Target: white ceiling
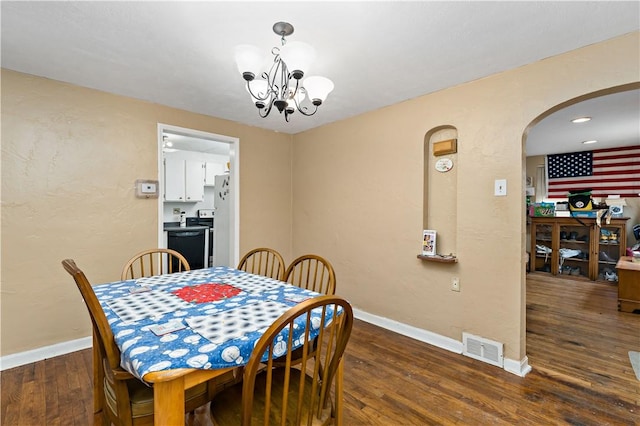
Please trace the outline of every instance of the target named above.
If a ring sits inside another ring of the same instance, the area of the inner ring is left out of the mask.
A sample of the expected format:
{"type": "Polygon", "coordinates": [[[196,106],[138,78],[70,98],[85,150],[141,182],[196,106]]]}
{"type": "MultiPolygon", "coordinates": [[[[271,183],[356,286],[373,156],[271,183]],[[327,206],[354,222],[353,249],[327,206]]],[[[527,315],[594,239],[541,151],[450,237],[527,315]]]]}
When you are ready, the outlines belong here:
{"type": "MultiPolygon", "coordinates": [[[[531,2],[385,2],[219,2],[215,1],[185,2],[95,2],[5,1],[1,1],[1,55],[2,67],[277,131],[292,134],[516,67],[640,29],[640,2],[535,1],[531,2]],[[233,48],[239,44],[254,44],[268,53],[280,40],[270,29],[276,21],[290,21],[296,30],[289,40],[306,41],[315,47],[318,57],[309,74],[325,75],[334,81],[336,87],[316,115],[308,118],[295,113],[288,124],[275,110],[265,119],[259,117],[244,88],[244,83],[233,62],[233,48]]],[[[584,136],[571,136],[556,128],[551,117],[532,130],[527,148],[529,154],[537,154],[537,140],[557,147],[560,135],[574,143],[584,136]]],[[[615,99],[635,108],[628,114],[635,114],[635,136],[616,135],[615,139],[638,137],[638,92],[631,96],[615,99]]],[[[558,117],[561,124],[577,110],[558,117]]],[[[624,126],[607,124],[609,132],[624,126]]],[[[604,120],[594,120],[589,124],[593,129],[604,120]]],[[[584,150],[573,146],[564,152],[584,150]]],[[[628,112],[622,107],[614,117],[628,112]]]]}
{"type": "Polygon", "coordinates": [[[231,145],[227,142],[217,141],[213,139],[205,139],[201,137],[195,137],[175,132],[163,131],[163,152],[170,152],[178,150],[183,151],[191,151],[225,156],[229,157],[231,145]]]}
{"type": "Polygon", "coordinates": [[[564,108],[546,117],[530,130],[527,140],[526,151],[528,156],[572,152],[636,145],[640,144],[640,90],[631,90],[594,98],[564,108]],[[590,121],[582,123],[572,123],[571,120],[580,117],[592,117],[590,121]],[[586,145],[582,142],[596,139],[597,143],[586,145]]]}

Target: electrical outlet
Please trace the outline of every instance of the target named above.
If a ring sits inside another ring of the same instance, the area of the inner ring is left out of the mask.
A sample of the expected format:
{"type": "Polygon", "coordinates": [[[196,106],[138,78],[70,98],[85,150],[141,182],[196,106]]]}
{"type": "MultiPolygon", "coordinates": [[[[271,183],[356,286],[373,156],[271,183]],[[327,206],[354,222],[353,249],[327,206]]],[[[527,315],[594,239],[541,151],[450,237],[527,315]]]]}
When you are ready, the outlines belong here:
{"type": "Polygon", "coordinates": [[[181,213],[181,209],[179,208],[173,208],[173,214],[176,215],[180,215],[181,213]]]}
{"type": "Polygon", "coordinates": [[[458,277],[453,277],[451,281],[451,290],[453,291],[460,292],[460,282],[458,277]]]}

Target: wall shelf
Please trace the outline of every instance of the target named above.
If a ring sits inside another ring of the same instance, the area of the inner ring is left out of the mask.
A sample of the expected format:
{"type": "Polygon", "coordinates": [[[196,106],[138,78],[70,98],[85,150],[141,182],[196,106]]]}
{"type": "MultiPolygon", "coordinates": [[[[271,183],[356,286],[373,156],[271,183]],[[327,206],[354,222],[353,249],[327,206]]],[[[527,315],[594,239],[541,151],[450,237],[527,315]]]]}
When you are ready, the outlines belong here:
{"type": "Polygon", "coordinates": [[[427,261],[443,263],[457,263],[459,259],[455,256],[451,255],[426,255],[418,254],[416,258],[427,261]]]}

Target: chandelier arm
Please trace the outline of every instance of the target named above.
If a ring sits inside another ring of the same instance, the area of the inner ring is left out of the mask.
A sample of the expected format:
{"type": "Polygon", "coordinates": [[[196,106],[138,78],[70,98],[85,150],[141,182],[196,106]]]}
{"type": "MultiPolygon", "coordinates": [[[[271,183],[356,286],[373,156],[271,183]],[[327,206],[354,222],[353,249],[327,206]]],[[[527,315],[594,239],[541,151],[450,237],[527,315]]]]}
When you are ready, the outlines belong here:
{"type": "Polygon", "coordinates": [[[306,116],[311,116],[315,114],[318,110],[318,106],[320,105],[315,105],[313,112],[309,113],[305,112],[310,108],[306,107],[301,107],[296,101],[296,109],[302,114],[306,116]]]}
{"type": "Polygon", "coordinates": [[[273,63],[270,68],[268,72],[263,72],[262,77],[267,83],[269,95],[271,99],[271,105],[276,100],[281,99],[280,89],[278,86],[276,79],[278,75],[278,69],[280,68],[281,62],[278,58],[278,56],[276,56],[273,63]]]}
{"type": "MultiPolygon", "coordinates": [[[[289,90],[291,92],[290,96],[294,101],[297,108],[298,103],[296,97],[296,96],[301,88],[302,86],[299,85],[300,80],[296,79],[293,79],[294,82],[295,80],[295,88],[291,89],[290,87],[289,90]]],[[[290,77],[289,82],[293,81],[292,80],[290,77]]]]}
{"type": "Polygon", "coordinates": [[[251,88],[251,82],[249,81],[247,81],[247,89],[252,97],[258,100],[264,101],[270,98],[271,96],[271,94],[269,90],[268,89],[264,96],[265,97],[259,96],[259,94],[255,94],[251,88]]]}
{"type": "Polygon", "coordinates": [[[278,91],[275,84],[275,77],[277,70],[278,64],[277,55],[268,72],[263,72],[261,76],[267,83],[269,95],[272,99],[278,97],[278,91]]]}
{"type": "Polygon", "coordinates": [[[270,89],[274,87],[275,83],[275,78],[279,64],[278,56],[276,56],[268,72],[266,72],[266,71],[262,73],[262,78],[266,80],[268,83],[270,89]]]}
{"type": "Polygon", "coordinates": [[[276,74],[279,74],[279,78],[280,84],[278,90],[278,99],[286,100],[288,96],[287,96],[289,81],[289,77],[288,70],[286,64],[281,60],[279,60],[279,73],[277,68],[276,70],[276,74]]]}
{"type": "Polygon", "coordinates": [[[269,104],[268,108],[257,109],[261,118],[266,118],[269,114],[270,113],[273,106],[273,99],[269,104]],[[264,114],[263,112],[264,110],[264,114]]]}
{"type": "MultiPolygon", "coordinates": [[[[306,106],[302,106],[298,101],[297,97],[294,96],[293,99],[295,105],[295,109],[305,116],[311,116],[315,114],[318,110],[319,104],[312,103],[315,107],[313,111],[314,112],[307,112],[310,108],[306,106]]],[[[299,88],[296,84],[296,92],[299,90],[304,90],[303,88],[299,88]]]]}

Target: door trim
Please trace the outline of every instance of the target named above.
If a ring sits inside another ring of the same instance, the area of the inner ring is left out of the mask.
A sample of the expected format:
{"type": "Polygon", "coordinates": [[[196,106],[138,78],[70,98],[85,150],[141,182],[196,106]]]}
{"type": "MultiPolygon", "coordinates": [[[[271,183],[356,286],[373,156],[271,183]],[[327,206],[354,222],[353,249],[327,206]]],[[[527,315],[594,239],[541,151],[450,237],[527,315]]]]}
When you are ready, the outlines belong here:
{"type": "Polygon", "coordinates": [[[239,261],[239,231],[240,221],[239,217],[240,213],[239,204],[240,197],[239,176],[239,156],[240,140],[234,137],[206,132],[162,123],[158,123],[157,127],[158,145],[158,180],[159,184],[158,211],[158,247],[166,247],[166,241],[164,241],[163,219],[163,197],[164,191],[163,156],[163,134],[165,131],[182,134],[188,136],[219,142],[230,144],[230,172],[232,205],[231,220],[231,228],[230,249],[229,257],[233,264],[228,266],[235,267],[239,261]]]}

